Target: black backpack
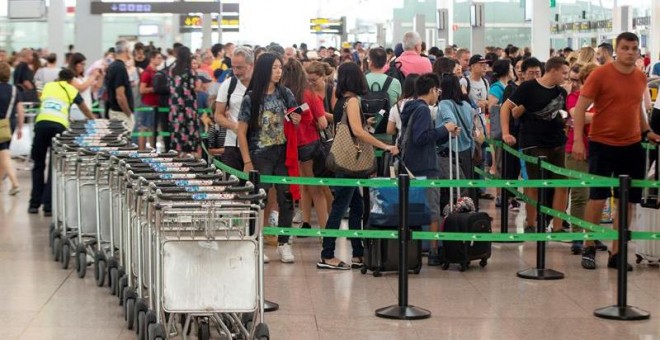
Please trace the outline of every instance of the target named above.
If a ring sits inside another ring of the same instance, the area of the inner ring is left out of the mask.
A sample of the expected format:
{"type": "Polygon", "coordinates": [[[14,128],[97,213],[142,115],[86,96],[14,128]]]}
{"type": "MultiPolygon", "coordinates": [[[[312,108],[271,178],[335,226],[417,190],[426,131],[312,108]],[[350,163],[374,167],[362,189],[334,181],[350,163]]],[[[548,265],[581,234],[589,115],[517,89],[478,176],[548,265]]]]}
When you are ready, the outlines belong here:
{"type": "Polygon", "coordinates": [[[389,75],[382,86],[377,82],[372,83],[368,91],[368,93],[361,97],[361,107],[364,114],[368,117],[376,117],[376,124],[373,126],[376,134],[384,133],[386,129],[389,112],[391,105],[388,93],[389,87],[393,80],[389,75]],[[377,117],[381,114],[382,118],[377,117]]]}
{"type": "Polygon", "coordinates": [[[392,61],[391,60],[389,69],[387,70],[385,74],[395,79],[399,80],[399,82],[403,85],[404,82],[406,77],[402,71],[401,70],[402,64],[399,60],[398,62],[396,59],[392,61]]]}
{"type": "Polygon", "coordinates": [[[168,106],[168,100],[170,96],[170,83],[171,79],[170,72],[171,65],[160,70],[155,73],[152,79],[152,86],[156,95],[158,95],[159,101],[159,106],[168,106]]]}

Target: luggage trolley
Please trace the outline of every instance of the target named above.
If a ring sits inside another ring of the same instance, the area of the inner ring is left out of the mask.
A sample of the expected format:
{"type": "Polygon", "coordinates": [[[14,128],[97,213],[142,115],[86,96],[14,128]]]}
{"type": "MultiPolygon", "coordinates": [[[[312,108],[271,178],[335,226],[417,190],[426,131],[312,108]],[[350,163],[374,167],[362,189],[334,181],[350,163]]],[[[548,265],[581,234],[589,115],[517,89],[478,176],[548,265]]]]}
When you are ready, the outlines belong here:
{"type": "Polygon", "coordinates": [[[198,339],[210,338],[211,323],[215,323],[220,333],[231,338],[257,339],[268,338],[268,329],[263,318],[264,289],[263,280],[263,242],[261,237],[262,203],[266,196],[265,190],[249,196],[229,192],[219,193],[166,194],[158,190],[153,200],[151,212],[155,222],[154,235],[155,246],[151,253],[155,271],[155,281],[151,292],[157,313],[157,323],[148,326],[149,339],[174,335],[179,331],[174,323],[177,315],[186,314],[185,322],[180,331],[185,339],[193,317],[198,318],[198,339]]]}

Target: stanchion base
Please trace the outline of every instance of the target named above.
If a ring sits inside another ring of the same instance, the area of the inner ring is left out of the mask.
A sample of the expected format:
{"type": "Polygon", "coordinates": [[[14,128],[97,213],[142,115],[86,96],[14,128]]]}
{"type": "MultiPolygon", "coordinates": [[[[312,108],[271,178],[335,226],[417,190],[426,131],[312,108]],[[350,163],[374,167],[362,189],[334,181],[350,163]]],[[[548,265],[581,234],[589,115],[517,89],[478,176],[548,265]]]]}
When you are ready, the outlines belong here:
{"type": "Polygon", "coordinates": [[[416,320],[429,318],[431,316],[431,312],[427,310],[420,308],[412,306],[403,306],[394,305],[378,309],[375,312],[376,316],[384,318],[392,319],[405,320],[416,320]]]}
{"type": "Polygon", "coordinates": [[[550,269],[543,269],[531,268],[517,272],[517,276],[521,278],[527,279],[538,280],[555,280],[564,279],[564,274],[560,272],[550,269]]]}
{"type": "Polygon", "coordinates": [[[279,304],[266,300],[264,302],[264,311],[267,312],[273,312],[278,310],[279,308],[279,304]]]}
{"type": "Polygon", "coordinates": [[[641,320],[645,320],[650,318],[650,313],[648,312],[633,306],[620,307],[616,305],[605,307],[594,310],[594,315],[600,318],[608,319],[613,320],[623,320],[628,321],[641,320]]]}

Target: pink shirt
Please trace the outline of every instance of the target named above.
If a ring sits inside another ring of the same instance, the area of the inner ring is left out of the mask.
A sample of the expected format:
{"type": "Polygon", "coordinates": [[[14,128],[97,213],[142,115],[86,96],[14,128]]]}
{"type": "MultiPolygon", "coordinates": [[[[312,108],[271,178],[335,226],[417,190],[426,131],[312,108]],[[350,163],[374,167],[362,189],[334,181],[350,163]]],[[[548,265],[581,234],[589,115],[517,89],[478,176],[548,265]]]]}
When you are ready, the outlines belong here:
{"type": "MultiPolygon", "coordinates": [[[[574,143],[574,132],[572,118],[571,118],[568,125],[569,125],[566,144],[565,148],[565,152],[570,154],[572,151],[574,143]]],[[[566,101],[566,107],[569,111],[576,106],[578,99],[580,95],[580,91],[576,91],[568,94],[566,101]]],[[[584,136],[588,136],[589,132],[589,125],[585,123],[584,132],[584,136]]],[[[584,138],[583,141],[586,150],[588,153],[588,138],[584,138]]],[[[593,110],[587,110],[590,112],[593,110]]]]}
{"type": "MultiPolygon", "coordinates": [[[[420,56],[417,52],[413,51],[405,51],[395,60],[401,63],[401,69],[402,73],[406,76],[413,73],[421,75],[423,74],[432,72],[432,65],[430,61],[427,57],[420,56]]],[[[385,71],[389,70],[389,64],[386,64],[384,70],[385,71]]]]}

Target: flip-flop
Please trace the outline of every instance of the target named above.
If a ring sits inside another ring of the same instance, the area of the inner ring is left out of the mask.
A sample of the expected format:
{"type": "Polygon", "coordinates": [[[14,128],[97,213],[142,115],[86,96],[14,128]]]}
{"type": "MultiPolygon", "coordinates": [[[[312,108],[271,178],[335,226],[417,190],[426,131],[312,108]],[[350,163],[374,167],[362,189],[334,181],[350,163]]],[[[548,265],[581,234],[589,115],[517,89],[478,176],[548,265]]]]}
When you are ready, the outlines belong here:
{"type": "Polygon", "coordinates": [[[325,259],[320,259],[322,260],[316,264],[317,268],[320,269],[342,270],[348,270],[352,268],[347,264],[345,262],[341,261],[336,265],[330,264],[326,262],[325,263],[325,259]]]}

